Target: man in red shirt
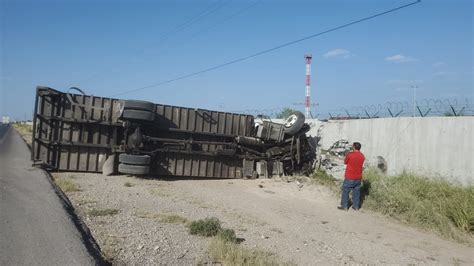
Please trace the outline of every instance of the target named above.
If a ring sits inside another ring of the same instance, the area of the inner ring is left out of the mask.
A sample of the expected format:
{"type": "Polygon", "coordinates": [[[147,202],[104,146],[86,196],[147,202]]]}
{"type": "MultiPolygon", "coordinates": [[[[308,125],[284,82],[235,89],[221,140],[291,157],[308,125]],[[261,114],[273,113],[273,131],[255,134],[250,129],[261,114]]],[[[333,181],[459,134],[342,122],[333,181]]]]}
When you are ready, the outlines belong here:
{"type": "Polygon", "coordinates": [[[354,142],[352,147],[352,151],[346,155],[344,162],[346,165],[345,175],[345,179],[342,186],[342,191],[341,204],[337,209],[344,210],[348,210],[349,193],[352,189],[352,208],[357,211],[360,207],[360,191],[362,176],[363,166],[365,159],[364,155],[360,151],[362,145],[358,142],[354,142]]]}

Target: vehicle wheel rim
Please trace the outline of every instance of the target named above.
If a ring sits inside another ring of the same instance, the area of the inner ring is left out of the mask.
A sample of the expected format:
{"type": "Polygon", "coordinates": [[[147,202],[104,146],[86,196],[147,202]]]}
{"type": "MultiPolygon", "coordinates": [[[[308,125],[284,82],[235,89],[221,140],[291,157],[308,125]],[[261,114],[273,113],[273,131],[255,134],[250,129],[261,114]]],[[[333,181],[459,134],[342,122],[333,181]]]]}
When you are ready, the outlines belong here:
{"type": "Polygon", "coordinates": [[[289,127],[293,126],[297,120],[297,116],[294,114],[290,116],[286,119],[284,126],[288,128],[289,127]]]}

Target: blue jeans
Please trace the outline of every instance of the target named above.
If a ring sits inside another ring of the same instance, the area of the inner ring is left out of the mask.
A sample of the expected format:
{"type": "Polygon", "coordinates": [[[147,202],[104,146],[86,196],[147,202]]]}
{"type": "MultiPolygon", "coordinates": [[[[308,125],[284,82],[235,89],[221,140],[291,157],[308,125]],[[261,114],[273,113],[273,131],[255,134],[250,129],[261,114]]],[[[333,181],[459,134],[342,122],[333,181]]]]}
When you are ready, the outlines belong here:
{"type": "Polygon", "coordinates": [[[341,205],[342,207],[347,209],[349,207],[348,205],[349,197],[349,193],[352,189],[352,207],[355,209],[359,209],[360,205],[360,194],[361,180],[353,180],[345,179],[342,186],[342,190],[341,205]]]}

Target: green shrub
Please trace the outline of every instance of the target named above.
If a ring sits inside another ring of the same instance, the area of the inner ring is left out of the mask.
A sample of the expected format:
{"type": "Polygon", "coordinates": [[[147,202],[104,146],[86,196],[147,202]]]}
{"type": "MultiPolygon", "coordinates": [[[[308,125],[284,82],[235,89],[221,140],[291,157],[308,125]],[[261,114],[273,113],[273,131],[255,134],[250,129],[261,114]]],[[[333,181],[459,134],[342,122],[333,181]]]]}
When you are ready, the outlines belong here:
{"type": "Polygon", "coordinates": [[[463,240],[462,232],[473,233],[474,229],[473,225],[474,217],[474,186],[464,187],[452,184],[444,180],[439,179],[430,179],[407,173],[403,173],[396,176],[384,176],[372,168],[364,172],[364,179],[361,191],[364,206],[406,222],[412,224],[431,230],[439,232],[443,236],[459,240],[463,240]]]}
{"type": "Polygon", "coordinates": [[[227,242],[238,243],[238,239],[237,238],[234,230],[230,229],[223,229],[218,232],[217,237],[227,242]]]}
{"type": "Polygon", "coordinates": [[[220,230],[221,230],[221,225],[220,221],[216,218],[212,217],[213,218],[207,218],[195,221],[192,222],[189,226],[190,230],[190,234],[194,235],[207,236],[205,237],[213,236],[217,235],[220,230]]]}

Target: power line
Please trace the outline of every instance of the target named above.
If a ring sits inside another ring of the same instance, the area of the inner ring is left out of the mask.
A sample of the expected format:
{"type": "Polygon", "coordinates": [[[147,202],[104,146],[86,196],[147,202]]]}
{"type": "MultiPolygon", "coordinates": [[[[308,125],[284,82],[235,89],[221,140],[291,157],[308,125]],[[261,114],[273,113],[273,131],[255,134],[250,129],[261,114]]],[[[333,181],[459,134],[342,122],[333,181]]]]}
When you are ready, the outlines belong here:
{"type": "Polygon", "coordinates": [[[261,0],[258,0],[253,3],[239,10],[227,17],[222,20],[221,20],[216,23],[215,23],[209,27],[197,32],[190,37],[190,38],[194,38],[203,33],[221,25],[234,18],[238,16],[252,8],[262,3],[261,0]]]}
{"type": "MultiPolygon", "coordinates": [[[[166,33],[157,41],[145,47],[138,50],[134,53],[130,59],[134,57],[138,56],[145,52],[148,49],[154,46],[161,45],[173,37],[178,33],[182,31],[219,10],[224,6],[228,4],[227,0],[219,0],[213,4],[209,7],[199,12],[184,22],[175,27],[170,31],[166,33]]],[[[79,83],[90,80],[94,79],[112,70],[114,67],[98,72],[85,79],[78,82],[79,83]]]]}
{"type": "Polygon", "coordinates": [[[149,85],[126,91],[117,94],[111,95],[112,97],[116,96],[130,93],[149,88],[159,86],[191,77],[211,71],[220,68],[227,66],[271,52],[312,38],[313,38],[344,28],[381,16],[386,14],[391,13],[410,6],[417,4],[421,2],[421,0],[416,1],[379,13],[357,20],[335,27],[329,29],[315,34],[311,35],[289,42],[256,53],[243,57],[234,60],[212,67],[181,76],[149,85]]]}

